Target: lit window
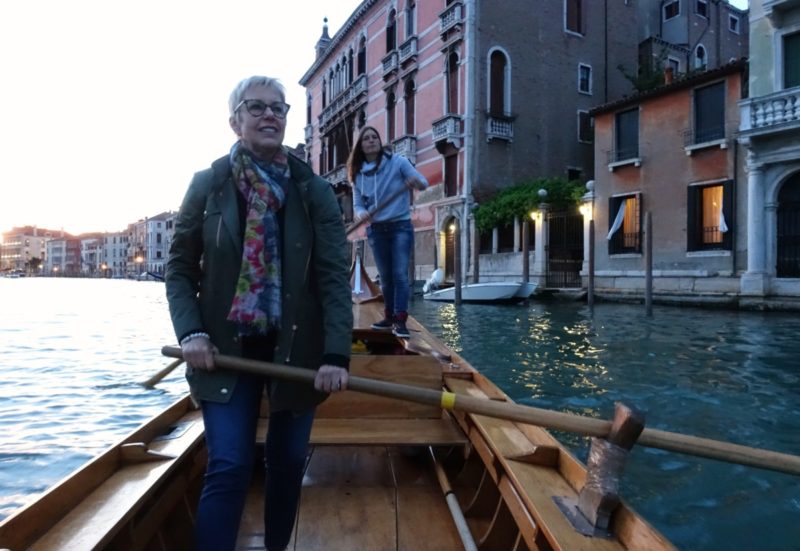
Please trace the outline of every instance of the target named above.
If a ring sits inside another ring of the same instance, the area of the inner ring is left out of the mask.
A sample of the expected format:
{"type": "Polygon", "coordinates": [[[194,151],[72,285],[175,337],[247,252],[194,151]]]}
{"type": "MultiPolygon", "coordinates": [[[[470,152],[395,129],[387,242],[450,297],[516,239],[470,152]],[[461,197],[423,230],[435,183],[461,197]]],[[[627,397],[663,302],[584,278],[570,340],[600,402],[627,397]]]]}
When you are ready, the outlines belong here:
{"type": "Polygon", "coordinates": [[[641,204],[639,194],[613,197],[609,198],[609,230],[607,237],[609,244],[609,254],[641,253],[641,204]]]}
{"type": "Polygon", "coordinates": [[[687,247],[688,251],[707,250],[723,250],[730,249],[732,241],[732,234],[730,225],[731,217],[731,185],[729,181],[724,183],[701,186],[690,186],[688,190],[687,211],[687,236],[688,240],[687,247]]]}

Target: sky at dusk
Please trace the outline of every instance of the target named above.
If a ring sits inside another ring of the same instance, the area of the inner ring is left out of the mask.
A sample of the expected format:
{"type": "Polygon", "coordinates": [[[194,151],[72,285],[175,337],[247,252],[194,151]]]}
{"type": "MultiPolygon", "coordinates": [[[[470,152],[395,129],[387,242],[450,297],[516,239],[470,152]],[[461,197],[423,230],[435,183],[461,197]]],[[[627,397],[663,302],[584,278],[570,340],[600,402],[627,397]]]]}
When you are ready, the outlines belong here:
{"type": "MultiPolygon", "coordinates": [[[[236,138],[228,125],[227,98],[238,80],[257,73],[279,78],[287,88],[287,101],[293,106],[288,118],[285,144],[293,146],[304,140],[305,110],[304,89],[297,83],[315,59],[314,46],[321,33],[323,18],[328,17],[331,37],[361,2],[356,0],[307,0],[280,2],[265,0],[143,0],[128,3],[118,0],[28,0],[0,2],[0,75],[0,150],[2,154],[0,181],[0,233],[25,224],[74,233],[123,230],[130,222],[178,208],[192,174],[227,152],[236,138]]],[[[746,8],[746,0],[738,0],[731,3],[746,8]]]]}

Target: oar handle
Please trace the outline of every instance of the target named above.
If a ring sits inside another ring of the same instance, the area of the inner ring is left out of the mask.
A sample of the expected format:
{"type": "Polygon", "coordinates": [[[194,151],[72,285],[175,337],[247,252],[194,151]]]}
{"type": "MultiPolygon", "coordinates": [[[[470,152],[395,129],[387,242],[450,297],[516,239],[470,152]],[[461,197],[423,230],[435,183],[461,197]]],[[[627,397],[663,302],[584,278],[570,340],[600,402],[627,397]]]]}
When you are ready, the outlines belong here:
{"type": "MultiPolygon", "coordinates": [[[[441,407],[445,409],[477,414],[590,436],[608,438],[613,424],[609,421],[511,403],[489,400],[466,395],[417,387],[350,375],[347,385],[348,390],[441,407]]],[[[800,457],[793,455],[692,436],[652,429],[644,429],[637,442],[641,445],[796,475],[800,476],[800,457]]],[[[215,362],[218,367],[313,384],[317,372],[312,370],[216,354],[215,362]]],[[[181,348],[166,346],[162,348],[162,355],[177,358],[181,357],[181,348]]]]}

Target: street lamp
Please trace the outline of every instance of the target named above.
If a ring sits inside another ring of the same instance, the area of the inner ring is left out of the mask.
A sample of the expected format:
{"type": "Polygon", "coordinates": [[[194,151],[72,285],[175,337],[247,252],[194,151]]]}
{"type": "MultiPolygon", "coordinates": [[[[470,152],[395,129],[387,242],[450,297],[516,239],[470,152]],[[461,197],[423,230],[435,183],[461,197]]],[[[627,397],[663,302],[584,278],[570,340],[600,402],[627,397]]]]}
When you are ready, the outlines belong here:
{"type": "Polygon", "coordinates": [[[101,266],[102,273],[102,277],[107,277],[107,269],[108,267],[106,263],[102,263],[101,266]]]}

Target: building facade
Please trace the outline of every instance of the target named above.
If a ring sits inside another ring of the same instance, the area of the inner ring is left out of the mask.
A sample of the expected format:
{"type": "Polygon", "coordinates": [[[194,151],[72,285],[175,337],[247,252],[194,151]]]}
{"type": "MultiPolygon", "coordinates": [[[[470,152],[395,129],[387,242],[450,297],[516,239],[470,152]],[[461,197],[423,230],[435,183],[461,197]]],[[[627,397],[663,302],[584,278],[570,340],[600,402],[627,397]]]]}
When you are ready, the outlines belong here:
{"type": "Polygon", "coordinates": [[[639,70],[650,69],[659,71],[670,66],[676,76],[687,72],[713,69],[747,56],[749,39],[749,23],[747,11],[738,9],[726,1],[714,0],[667,0],[658,2],[639,2],[639,28],[640,44],[639,70]]]}
{"type": "Polygon", "coordinates": [[[462,273],[467,274],[476,239],[470,214],[473,205],[501,189],[535,177],[589,178],[593,172],[590,108],[630,91],[630,84],[621,72],[607,69],[623,62],[636,66],[638,36],[627,32],[610,37],[613,28],[622,28],[637,16],[633,4],[566,0],[537,2],[535,10],[526,2],[491,3],[474,0],[449,0],[418,2],[410,0],[364,0],[332,39],[325,30],[317,45],[317,59],[299,82],[307,88],[306,129],[306,158],[341,191],[343,209],[349,215],[345,162],[360,127],[374,125],[396,153],[406,155],[429,180],[431,187],[417,195],[412,216],[415,224],[417,279],[426,279],[433,267],[442,266],[451,271],[455,254],[453,228],[460,232],[462,273]]]}
{"type": "Polygon", "coordinates": [[[15,228],[3,234],[2,244],[0,246],[0,268],[4,271],[19,271],[34,275],[44,268],[46,257],[46,242],[55,236],[63,235],[63,232],[39,228],[35,226],[24,226],[15,228]]]}
{"type": "Polygon", "coordinates": [[[795,0],[751,0],[750,19],[751,58],[749,84],[750,97],[741,103],[740,141],[747,148],[748,228],[748,251],[747,268],[741,279],[741,293],[758,301],[770,296],[800,297],[800,3],[795,0]]]}
{"type": "Polygon", "coordinates": [[[594,241],[595,285],[598,295],[642,295],[645,286],[647,217],[651,220],[653,290],[663,298],[704,295],[708,301],[733,302],[738,300],[739,278],[747,263],[747,189],[741,147],[735,139],[739,123],[739,103],[746,88],[746,60],[739,60],[716,69],[688,75],[652,90],[594,109],[596,138],[594,187],[586,197],[586,224],[593,216],[595,228],[594,241]]]}
{"type": "Polygon", "coordinates": [[[128,267],[127,263],[128,251],[128,233],[124,231],[118,232],[108,233],[103,236],[102,268],[104,277],[120,278],[126,276],[128,267]]]}
{"type": "Polygon", "coordinates": [[[410,0],[364,0],[332,39],[325,28],[317,46],[317,59],[300,81],[307,91],[306,122],[306,150],[310,163],[336,186],[346,217],[351,213],[345,162],[360,127],[374,125],[396,153],[406,155],[428,179],[432,187],[417,194],[412,216],[416,227],[416,279],[426,279],[433,267],[443,267],[449,279],[455,262],[455,230],[460,234],[459,260],[464,275],[477,265],[491,279],[518,279],[523,262],[520,255],[523,229],[530,226],[530,242],[534,244],[532,278],[543,282],[548,263],[544,258],[555,233],[545,228],[547,217],[528,225],[519,220],[506,229],[496,228],[491,235],[477,235],[471,215],[474,206],[509,186],[543,177],[585,181],[594,177],[594,127],[588,111],[632,93],[635,78],[646,68],[661,71],[669,65],[675,74],[710,68],[746,54],[748,39],[746,14],[724,2],[697,0],[622,2],[592,2],[584,0],[557,0],[495,3],[476,0],[449,0],[418,2],[410,0]]]}

